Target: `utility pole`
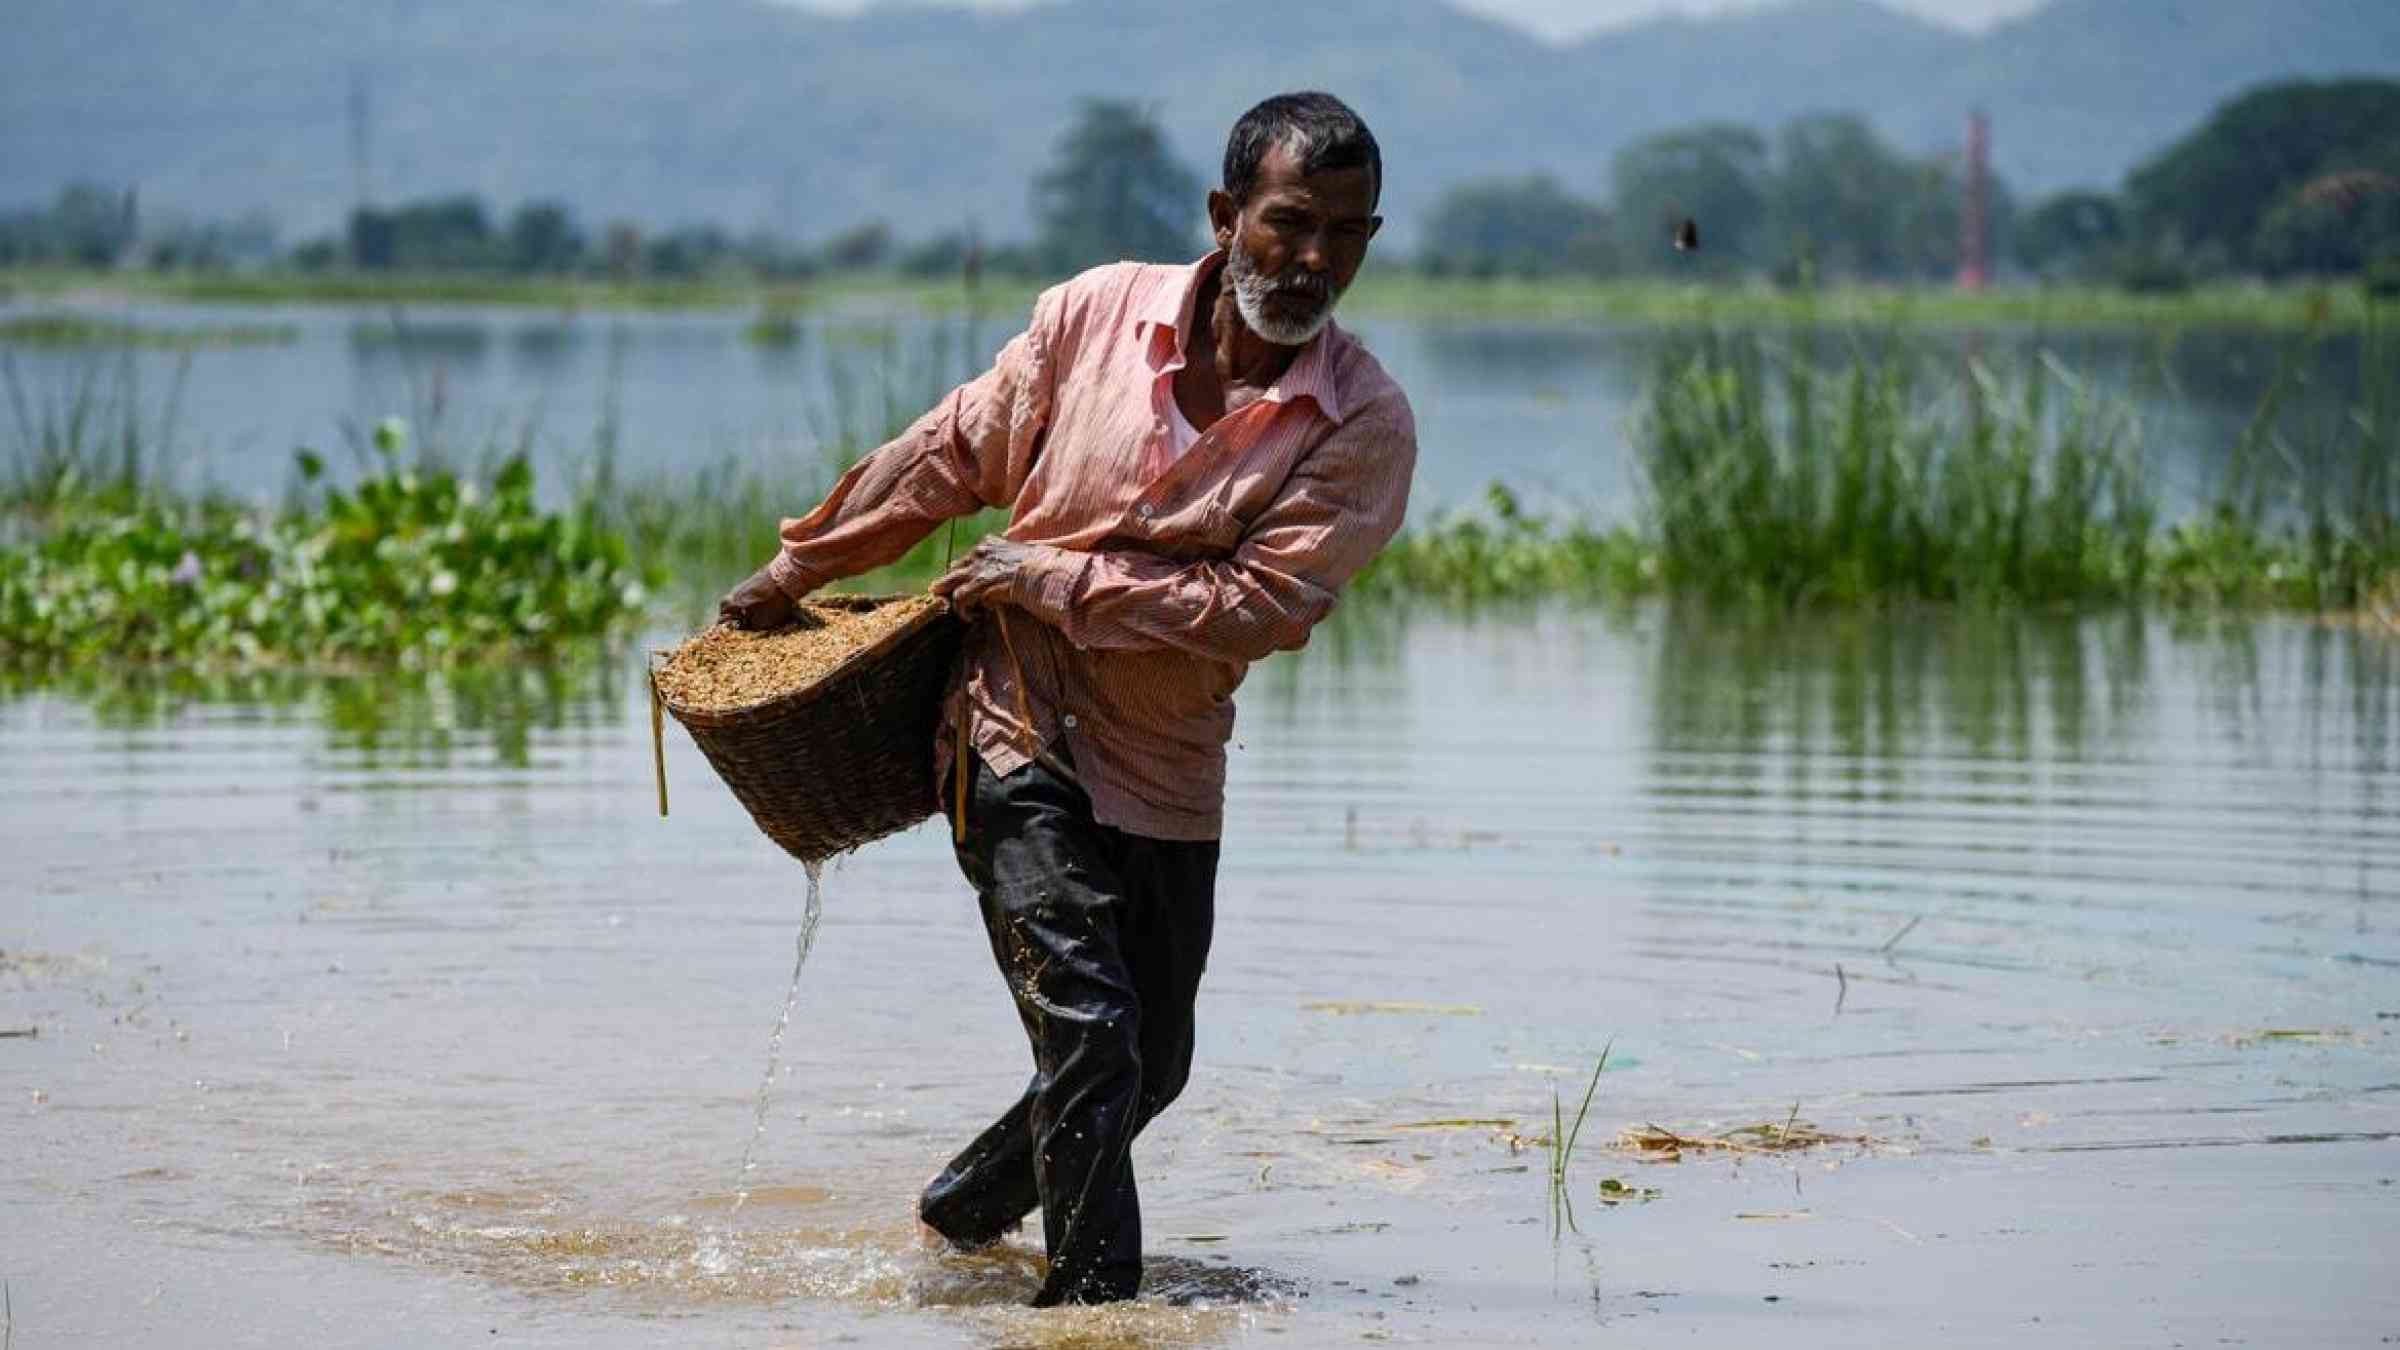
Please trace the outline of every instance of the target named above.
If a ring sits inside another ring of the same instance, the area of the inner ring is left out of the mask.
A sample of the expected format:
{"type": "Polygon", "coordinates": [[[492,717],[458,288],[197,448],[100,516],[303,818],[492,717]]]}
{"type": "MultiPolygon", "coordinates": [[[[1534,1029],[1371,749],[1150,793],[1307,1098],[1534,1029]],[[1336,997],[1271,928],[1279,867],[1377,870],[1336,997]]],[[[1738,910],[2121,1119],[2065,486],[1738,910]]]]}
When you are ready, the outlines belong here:
{"type": "Polygon", "coordinates": [[[355,269],[363,260],[357,256],[359,242],[356,224],[368,207],[370,198],[369,168],[371,145],[371,92],[367,67],[362,60],[351,65],[347,105],[350,156],[353,175],[353,198],[352,229],[348,231],[352,254],[350,262],[355,269]]]}
{"type": "Polygon", "coordinates": [[[1967,291],[1981,291],[1991,280],[1990,259],[1989,120],[1983,108],[1970,111],[1967,146],[1958,287],[1967,291]]]}

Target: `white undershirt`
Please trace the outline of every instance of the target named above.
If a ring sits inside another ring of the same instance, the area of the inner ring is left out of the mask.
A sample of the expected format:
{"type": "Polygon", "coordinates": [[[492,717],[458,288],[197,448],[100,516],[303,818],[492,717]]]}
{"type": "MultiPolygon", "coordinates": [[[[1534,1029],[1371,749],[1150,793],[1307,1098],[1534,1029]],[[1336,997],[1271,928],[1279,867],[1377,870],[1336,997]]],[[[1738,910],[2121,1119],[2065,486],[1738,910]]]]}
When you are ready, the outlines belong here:
{"type": "Polygon", "coordinates": [[[1170,459],[1180,459],[1197,439],[1200,433],[1195,429],[1181,409],[1179,401],[1175,396],[1170,382],[1166,397],[1169,410],[1168,428],[1170,459]]]}

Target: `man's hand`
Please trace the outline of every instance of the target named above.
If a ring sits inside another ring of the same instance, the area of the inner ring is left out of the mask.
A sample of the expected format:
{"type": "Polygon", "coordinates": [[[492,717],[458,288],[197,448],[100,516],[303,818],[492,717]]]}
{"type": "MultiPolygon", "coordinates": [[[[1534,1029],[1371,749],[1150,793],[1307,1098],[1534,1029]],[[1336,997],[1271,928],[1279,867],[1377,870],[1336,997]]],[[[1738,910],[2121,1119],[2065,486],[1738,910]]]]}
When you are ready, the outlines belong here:
{"type": "Polygon", "coordinates": [[[771,577],[767,568],[762,567],[741,583],[719,602],[719,621],[743,630],[761,631],[783,627],[791,621],[797,609],[796,603],[771,577]]]}
{"type": "Polygon", "coordinates": [[[1033,559],[1036,547],[994,535],[983,538],[969,554],[931,584],[933,593],[947,598],[956,610],[965,615],[986,604],[1007,602],[1019,571],[1033,559]]]}

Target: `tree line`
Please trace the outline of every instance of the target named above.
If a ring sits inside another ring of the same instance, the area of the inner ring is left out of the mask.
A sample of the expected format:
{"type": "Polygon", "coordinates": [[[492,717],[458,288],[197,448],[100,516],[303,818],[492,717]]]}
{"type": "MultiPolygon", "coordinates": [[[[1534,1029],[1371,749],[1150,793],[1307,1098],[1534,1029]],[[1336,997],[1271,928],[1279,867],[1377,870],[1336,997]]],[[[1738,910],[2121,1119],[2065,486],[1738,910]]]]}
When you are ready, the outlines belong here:
{"type": "MultiPolygon", "coordinates": [[[[471,195],[356,208],[341,231],[277,253],[265,224],[144,226],[133,194],[74,184],[51,207],[0,214],[0,263],[211,268],[271,258],[304,271],[477,272],[525,276],[801,278],[827,272],[883,271],[923,277],[993,274],[1042,279],[1115,258],[1186,259],[1202,247],[1197,208],[1204,180],[1174,154],[1150,110],[1129,101],[1085,100],[1032,189],[1033,238],[988,246],[972,228],[903,241],[886,221],[870,221],[808,247],[763,230],[741,235],[703,223],[650,232],[622,221],[594,231],[560,201],[531,201],[500,217],[471,195]]],[[[1625,146],[1589,196],[1545,173],[1458,183],[1426,216],[1414,264],[1427,274],[1484,277],[1699,275],[1805,285],[1819,281],[1924,282],[1950,278],[1960,266],[1965,167],[1959,154],[1910,155],[1882,141],[1860,115],[1826,112],[1795,117],[1770,133],[1718,122],[1673,129],[1625,146]],[[1684,220],[1697,222],[1699,249],[1678,251],[1669,242],[1684,220]]],[[[2116,192],[2073,190],[2023,204],[1995,177],[1987,191],[1993,261],[2021,277],[2167,290],[2228,276],[2329,276],[2367,273],[2400,290],[2400,81],[2361,79],[2264,85],[2230,99],[2187,135],[2134,168],[2116,192]]]]}
{"type": "MultiPolygon", "coordinates": [[[[1960,262],[1964,194],[1959,156],[1908,156],[1883,143],[1858,115],[1827,113],[1795,117],[1770,137],[1744,127],[1714,124],[1669,131],[1628,146],[1612,160],[1607,200],[1579,197],[1545,175],[1462,184],[1442,196],[1430,216],[1420,262],[1430,271],[1488,275],[1625,275],[1676,269],[1804,282],[1813,278],[1921,282],[1954,276],[1960,262]],[[1698,258],[1676,258],[1668,237],[1685,217],[1698,221],[1704,246],[1698,258]]],[[[2023,205],[1996,176],[1987,189],[1993,260],[2027,278],[2164,290],[2235,276],[2282,278],[2373,273],[2378,285],[2400,291],[2400,81],[2360,80],[2265,85],[2224,102],[2196,129],[2134,168],[2116,193],[2073,189],[2023,205]]]]}

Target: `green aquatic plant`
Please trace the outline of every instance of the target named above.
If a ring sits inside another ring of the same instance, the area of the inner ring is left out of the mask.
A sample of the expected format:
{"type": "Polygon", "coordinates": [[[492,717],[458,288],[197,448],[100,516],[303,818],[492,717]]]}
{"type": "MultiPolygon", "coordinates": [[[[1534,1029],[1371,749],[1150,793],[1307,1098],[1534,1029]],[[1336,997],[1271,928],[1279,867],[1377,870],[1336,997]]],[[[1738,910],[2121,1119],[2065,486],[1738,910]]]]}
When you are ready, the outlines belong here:
{"type": "Polygon", "coordinates": [[[1496,482],[1486,489],[1482,510],[1438,513],[1427,523],[1403,532],[1357,577],[1353,591],[1367,597],[1405,595],[1468,603],[1556,595],[1582,596],[1634,594],[1654,588],[1659,564],[1655,549],[1632,529],[1550,517],[1525,509],[1515,492],[1496,482]]]}
{"type": "Polygon", "coordinates": [[[182,350],[211,347],[290,344],[298,339],[298,329],[288,324],[212,324],[189,327],[161,327],[68,312],[29,314],[0,320],[0,345],[51,347],[160,348],[182,350]]]}
{"type": "Polygon", "coordinates": [[[2306,347],[2316,334],[2289,343],[2262,402],[2236,446],[2210,510],[2163,533],[2153,550],[2157,590],[2173,599],[2221,604],[2273,605],[2324,610],[2367,608],[2400,592],[2400,356],[2388,321],[2374,317],[2359,334],[2357,393],[2322,413],[2296,418],[2279,415],[2300,381],[2306,347]]]}
{"type": "Polygon", "coordinates": [[[1979,362],[1943,380],[1906,349],[1856,350],[1846,362],[1824,362],[1808,342],[1780,352],[1755,335],[1707,335],[1669,349],[1635,426],[1634,442],[1647,494],[1645,530],[1656,539],[1663,582],[1671,588],[1779,603],[1853,603],[1881,599],[2054,603],[2125,597],[2141,589],[2156,509],[2128,414],[2046,359],[2008,379],[1979,362]]]}
{"type": "Polygon", "coordinates": [[[52,670],[91,660],[242,666],[468,665],[539,653],[625,629],[643,614],[649,589],[622,536],[598,524],[586,508],[547,512],[536,505],[532,470],[521,457],[485,480],[404,466],[386,433],[383,462],[348,489],[324,487],[319,457],[300,451],[298,499],[275,510],[129,489],[56,491],[20,529],[30,538],[0,552],[0,661],[52,670]]]}
{"type": "Polygon", "coordinates": [[[1548,1173],[1554,1233],[1562,1226],[1572,1229],[1573,1219],[1568,1187],[1569,1167],[1601,1075],[1613,1046],[1613,1038],[1603,1049],[1571,1125],[1565,1121],[1561,1101],[1553,1085],[1553,1129],[1551,1135],[1552,1151],[1548,1173]]]}

